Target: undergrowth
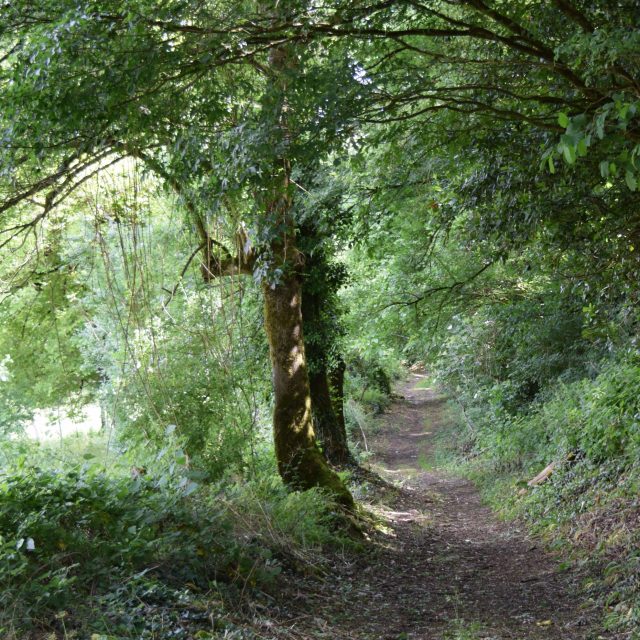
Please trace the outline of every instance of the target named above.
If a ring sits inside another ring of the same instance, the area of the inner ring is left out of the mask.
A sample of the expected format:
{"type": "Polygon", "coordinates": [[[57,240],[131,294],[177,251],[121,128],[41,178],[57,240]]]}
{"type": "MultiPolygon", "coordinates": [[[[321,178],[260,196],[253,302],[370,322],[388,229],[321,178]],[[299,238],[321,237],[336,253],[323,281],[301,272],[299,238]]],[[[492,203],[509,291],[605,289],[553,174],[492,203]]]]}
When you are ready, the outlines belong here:
{"type": "Polygon", "coordinates": [[[587,600],[604,612],[604,626],[619,638],[640,639],[640,469],[638,459],[640,447],[640,363],[636,354],[631,354],[603,363],[597,376],[557,385],[527,412],[512,414],[502,411],[498,403],[489,404],[490,388],[478,394],[475,402],[464,396],[451,407],[457,415],[456,427],[440,442],[439,456],[474,479],[489,503],[506,517],[524,519],[533,531],[564,552],[572,562],[584,569],[584,594],[587,600]],[[552,461],[557,465],[550,477],[539,485],[531,486],[527,483],[552,461]]]}
{"type": "Polygon", "coordinates": [[[273,470],[264,465],[254,477],[207,484],[179,450],[164,454],[164,461],[150,460],[148,467],[131,467],[126,461],[106,466],[90,452],[60,462],[48,452],[14,456],[14,461],[4,460],[0,472],[0,637],[10,640],[47,637],[109,639],[254,638],[230,613],[250,595],[258,600],[278,588],[282,571],[322,572],[327,546],[348,543],[337,531],[333,504],[320,492],[288,493],[273,470]]]}
{"type": "Polygon", "coordinates": [[[366,362],[359,358],[354,358],[348,365],[348,375],[345,382],[346,400],[344,407],[346,425],[350,443],[350,449],[361,463],[367,462],[371,455],[368,445],[368,437],[376,433],[379,428],[379,418],[393,401],[392,383],[404,375],[404,370],[400,363],[394,360],[381,361],[374,359],[366,362]]]}

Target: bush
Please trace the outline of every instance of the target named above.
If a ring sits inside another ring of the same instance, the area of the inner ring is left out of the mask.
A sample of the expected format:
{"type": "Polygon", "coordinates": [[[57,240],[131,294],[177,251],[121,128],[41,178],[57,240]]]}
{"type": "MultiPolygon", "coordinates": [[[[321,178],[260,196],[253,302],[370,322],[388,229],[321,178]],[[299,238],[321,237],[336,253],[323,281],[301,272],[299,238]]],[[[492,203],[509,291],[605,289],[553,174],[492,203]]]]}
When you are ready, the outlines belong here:
{"type": "Polygon", "coordinates": [[[501,306],[486,307],[470,315],[453,317],[448,327],[448,335],[441,346],[436,365],[439,379],[468,405],[489,403],[510,416],[528,412],[533,403],[547,398],[554,390],[558,379],[567,382],[581,378],[589,371],[590,349],[595,350],[582,336],[582,313],[576,300],[565,299],[556,289],[540,292],[540,299],[517,299],[501,306]]]}
{"type": "Polygon", "coordinates": [[[199,629],[213,631],[212,620],[225,617],[220,597],[233,598],[254,588],[268,589],[280,572],[283,561],[292,566],[322,563],[320,548],[335,539],[329,527],[332,505],[322,493],[288,494],[277,477],[265,475],[251,483],[224,488],[219,485],[200,485],[189,478],[196,472],[186,470],[142,473],[134,478],[107,472],[98,465],[88,463],[75,468],[49,469],[21,464],[0,473],[0,637],[24,639],[32,629],[72,633],[68,637],[88,637],[93,633],[113,635],[119,638],[188,638],[199,629]]]}
{"type": "MultiPolygon", "coordinates": [[[[185,491],[177,488],[160,488],[157,483],[142,476],[136,479],[111,477],[97,466],[88,466],[79,470],[47,470],[23,466],[2,472],[0,479],[0,535],[2,542],[0,557],[1,605],[0,626],[7,630],[50,625],[61,612],[70,610],[73,618],[81,619],[86,615],[84,598],[92,594],[102,595],[126,583],[131,590],[150,571],[144,582],[148,584],[151,574],[168,588],[191,580],[205,589],[227,559],[199,549],[223,550],[220,541],[224,527],[220,518],[212,517],[205,521],[199,516],[194,503],[186,499],[185,491]]],[[[114,623],[112,612],[105,612],[114,623]]]]}
{"type": "Polygon", "coordinates": [[[568,454],[597,463],[618,458],[630,464],[636,460],[640,449],[640,395],[636,392],[640,387],[640,368],[637,356],[631,355],[604,364],[600,374],[594,379],[585,379],[557,386],[555,393],[546,402],[535,405],[530,413],[514,417],[504,413],[498,421],[484,425],[478,435],[478,447],[489,452],[497,461],[519,463],[526,467],[546,459],[561,459],[568,454]]]}

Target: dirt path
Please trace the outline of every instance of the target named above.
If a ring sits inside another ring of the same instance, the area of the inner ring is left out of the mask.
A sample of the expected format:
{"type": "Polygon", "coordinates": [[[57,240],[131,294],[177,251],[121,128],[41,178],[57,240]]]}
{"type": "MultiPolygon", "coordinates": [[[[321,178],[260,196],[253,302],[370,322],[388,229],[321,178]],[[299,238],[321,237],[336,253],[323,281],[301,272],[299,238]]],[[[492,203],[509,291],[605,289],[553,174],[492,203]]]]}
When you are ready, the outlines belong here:
{"type": "Polygon", "coordinates": [[[432,452],[435,433],[446,424],[445,401],[430,389],[416,389],[420,376],[414,374],[398,391],[403,396],[386,413],[381,431],[368,444],[377,454],[372,468],[401,488],[384,490],[378,503],[372,506],[388,528],[377,537],[374,551],[351,564],[337,563],[331,578],[313,592],[299,595],[313,613],[301,625],[307,628],[301,637],[365,640],[490,640],[583,640],[602,637],[589,631],[580,601],[570,595],[574,576],[557,572],[557,562],[514,525],[502,523],[481,502],[477,491],[468,480],[450,476],[438,469],[424,470],[432,452]]]}

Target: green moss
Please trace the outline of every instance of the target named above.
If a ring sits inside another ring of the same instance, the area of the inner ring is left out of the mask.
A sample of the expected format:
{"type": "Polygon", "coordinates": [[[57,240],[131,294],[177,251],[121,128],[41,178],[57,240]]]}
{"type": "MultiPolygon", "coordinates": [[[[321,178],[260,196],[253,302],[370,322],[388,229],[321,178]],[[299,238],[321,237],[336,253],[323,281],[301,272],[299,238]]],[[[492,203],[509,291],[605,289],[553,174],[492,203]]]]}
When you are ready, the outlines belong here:
{"type": "Polygon", "coordinates": [[[343,506],[354,508],[353,498],[339,476],[330,468],[316,443],[312,420],[310,387],[306,366],[301,313],[301,287],[298,279],[293,277],[274,288],[263,286],[265,305],[265,324],[269,342],[273,373],[275,404],[273,418],[274,440],[278,469],[285,484],[295,489],[304,490],[319,487],[327,491],[343,506]]]}

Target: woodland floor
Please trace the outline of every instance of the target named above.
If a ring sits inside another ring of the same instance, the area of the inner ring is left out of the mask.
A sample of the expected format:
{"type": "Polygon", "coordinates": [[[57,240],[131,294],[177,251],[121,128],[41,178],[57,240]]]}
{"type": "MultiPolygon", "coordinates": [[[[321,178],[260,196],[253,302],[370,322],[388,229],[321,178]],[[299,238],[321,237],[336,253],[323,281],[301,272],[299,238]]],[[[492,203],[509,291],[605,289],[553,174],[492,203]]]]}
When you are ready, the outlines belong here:
{"type": "Polygon", "coordinates": [[[379,431],[367,444],[376,453],[370,467],[388,482],[372,482],[372,494],[363,498],[387,527],[375,535],[371,551],[338,559],[325,578],[291,582],[284,599],[276,608],[284,637],[372,640],[542,640],[582,640],[605,637],[590,624],[590,618],[575,590],[580,576],[558,569],[559,560],[548,553],[517,524],[502,523],[490,509],[483,505],[475,487],[469,481],[432,466],[435,436],[447,426],[446,401],[433,390],[416,388],[421,376],[414,374],[398,389],[399,397],[381,419],[379,431]]]}

